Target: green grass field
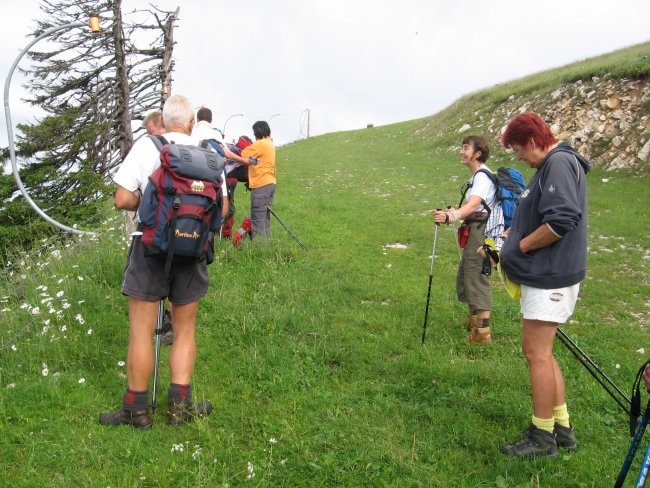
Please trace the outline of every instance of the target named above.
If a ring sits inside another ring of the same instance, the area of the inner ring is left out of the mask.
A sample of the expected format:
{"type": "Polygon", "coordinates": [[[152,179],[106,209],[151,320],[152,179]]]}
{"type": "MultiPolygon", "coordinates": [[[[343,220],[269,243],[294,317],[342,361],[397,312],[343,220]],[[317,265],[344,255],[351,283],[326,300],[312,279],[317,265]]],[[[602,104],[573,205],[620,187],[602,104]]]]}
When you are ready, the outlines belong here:
{"type": "MultiPolygon", "coordinates": [[[[520,349],[519,307],[509,299],[494,275],[494,343],[488,347],[466,345],[461,324],[467,310],[455,300],[454,282],[458,256],[451,228],[439,229],[426,345],[421,338],[434,232],[431,209],[458,202],[460,185],[468,176],[450,134],[423,145],[419,130],[437,130],[435,118],[323,136],[282,147],[278,154],[279,183],[273,210],[310,250],[302,250],[274,219],[271,242],[234,249],[229,242],[220,243],[217,261],[210,267],[211,287],[199,310],[194,388],[196,399],[211,399],[215,413],[191,425],[173,429],[165,424],[168,349],[163,349],[158,408],[152,431],[101,427],[97,422],[98,413],[119,408],[126,381],[124,363],[128,338],[127,301],[118,291],[126,253],[119,212],[110,209],[98,238],[50,243],[19,259],[0,277],[0,486],[162,487],[307,486],[356,487],[600,487],[613,485],[630,442],[625,414],[559,341],[555,352],[567,380],[568,402],[580,444],[577,453],[561,452],[558,458],[524,462],[499,455],[498,445],[516,438],[532,415],[527,367],[520,349]]],[[[575,315],[564,329],[628,395],[634,375],[649,351],[649,226],[645,214],[647,178],[595,170],[589,173],[589,267],[575,315]]],[[[517,166],[530,176],[530,171],[501,152],[489,164],[517,166]]],[[[249,195],[238,188],[238,218],[243,217],[249,195]]]]}

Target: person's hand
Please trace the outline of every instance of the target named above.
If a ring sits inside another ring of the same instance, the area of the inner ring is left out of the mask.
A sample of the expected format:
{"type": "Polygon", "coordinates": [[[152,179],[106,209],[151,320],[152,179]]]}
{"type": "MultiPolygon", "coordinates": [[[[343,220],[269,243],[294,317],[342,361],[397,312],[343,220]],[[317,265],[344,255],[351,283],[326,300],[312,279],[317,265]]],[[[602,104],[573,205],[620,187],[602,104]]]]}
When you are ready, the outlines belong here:
{"type": "Polygon", "coordinates": [[[644,370],[643,379],[647,390],[650,392],[650,364],[648,364],[644,370]]]}
{"type": "Polygon", "coordinates": [[[434,220],[436,224],[446,223],[447,221],[447,214],[445,211],[439,210],[435,210],[434,213],[434,220]]]}
{"type": "Polygon", "coordinates": [[[257,165],[259,161],[257,158],[250,156],[248,159],[248,163],[252,165],[257,165]]]}

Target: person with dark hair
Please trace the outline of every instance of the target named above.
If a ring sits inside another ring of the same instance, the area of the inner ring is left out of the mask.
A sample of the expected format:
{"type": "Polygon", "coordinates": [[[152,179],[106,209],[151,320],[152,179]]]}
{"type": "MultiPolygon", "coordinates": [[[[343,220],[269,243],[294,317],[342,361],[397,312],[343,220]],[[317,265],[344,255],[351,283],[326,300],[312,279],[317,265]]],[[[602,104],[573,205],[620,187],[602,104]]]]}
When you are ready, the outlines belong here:
{"type": "Polygon", "coordinates": [[[248,177],[251,194],[251,210],[252,238],[259,237],[270,237],[270,213],[268,209],[272,204],[276,187],[276,170],[275,166],[276,150],[271,138],[271,129],[266,121],[258,121],[253,124],[253,131],[256,141],[247,147],[243,149],[240,156],[226,149],[226,157],[249,166],[248,177]]]}
{"type": "Polygon", "coordinates": [[[503,147],[513,149],[517,158],[525,162],[536,171],[522,194],[505,242],[501,250],[501,264],[509,280],[521,286],[522,348],[529,368],[533,407],[532,423],[523,433],[523,440],[499,447],[502,453],[523,458],[538,456],[557,456],[557,446],[573,450],[577,448],[575,433],[570,421],[566,403],[565,382],[559,366],[553,355],[553,344],[559,323],[565,323],[573,313],[578,296],[580,283],[586,276],[587,236],[587,196],[586,175],[592,164],[567,143],[559,143],[546,123],[536,113],[525,113],[515,117],[508,125],[502,137],[503,147]]]}
{"type": "Polygon", "coordinates": [[[222,146],[224,145],[216,138],[217,134],[215,130],[212,126],[212,111],[203,105],[196,113],[196,123],[192,131],[192,136],[198,141],[214,141],[214,143],[209,143],[213,148],[223,156],[224,156],[222,146]]]}
{"type": "Polygon", "coordinates": [[[483,257],[476,251],[484,245],[486,224],[491,213],[490,207],[494,208],[496,203],[496,188],[492,180],[485,172],[490,170],[485,163],[489,156],[489,147],[487,142],[481,135],[469,135],[463,139],[460,151],[461,161],[471,172],[471,176],[464,186],[458,209],[438,210],[434,212],[436,224],[444,223],[449,224],[463,218],[463,224],[459,229],[459,235],[467,238],[459,240],[464,249],[457,274],[456,284],[457,298],[468,306],[468,317],[464,325],[470,331],[467,339],[468,343],[491,344],[491,312],[492,304],[490,276],[482,273],[483,257]]]}

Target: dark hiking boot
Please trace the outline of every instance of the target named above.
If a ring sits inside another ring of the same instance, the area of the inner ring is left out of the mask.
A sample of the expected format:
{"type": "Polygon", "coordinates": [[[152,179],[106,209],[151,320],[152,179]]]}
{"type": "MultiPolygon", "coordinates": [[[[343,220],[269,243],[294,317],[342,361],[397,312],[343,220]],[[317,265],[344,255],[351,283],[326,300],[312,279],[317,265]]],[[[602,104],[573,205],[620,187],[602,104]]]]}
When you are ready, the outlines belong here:
{"type": "Polygon", "coordinates": [[[148,429],[152,428],[152,421],[148,409],[142,410],[128,410],[122,409],[113,413],[102,413],[99,417],[99,423],[103,425],[130,425],[135,428],[148,429]]]}
{"type": "Polygon", "coordinates": [[[168,405],[169,409],[168,416],[168,425],[175,426],[184,424],[189,422],[193,422],[196,418],[201,418],[211,414],[212,410],[212,406],[211,402],[206,400],[207,401],[201,401],[194,405],[192,401],[180,403],[172,403],[168,405]]]}
{"type": "Polygon", "coordinates": [[[528,459],[538,456],[557,457],[557,446],[554,434],[538,428],[532,425],[523,432],[524,438],[516,443],[512,444],[503,445],[499,447],[500,452],[506,455],[515,456],[524,459],[528,459]]]}
{"type": "Polygon", "coordinates": [[[554,433],[556,437],[556,442],[557,446],[573,451],[577,451],[577,443],[573,427],[565,427],[561,425],[556,422],[554,425],[554,433]]]}

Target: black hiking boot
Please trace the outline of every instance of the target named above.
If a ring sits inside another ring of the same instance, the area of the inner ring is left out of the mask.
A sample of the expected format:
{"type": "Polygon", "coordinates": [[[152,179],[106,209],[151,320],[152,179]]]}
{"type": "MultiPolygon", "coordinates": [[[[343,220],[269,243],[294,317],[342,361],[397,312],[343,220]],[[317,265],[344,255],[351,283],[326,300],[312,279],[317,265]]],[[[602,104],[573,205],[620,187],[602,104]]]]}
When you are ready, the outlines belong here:
{"type": "Polygon", "coordinates": [[[576,430],[572,427],[565,427],[561,425],[556,422],[554,425],[554,433],[556,437],[556,443],[558,447],[566,448],[571,451],[577,451],[577,443],[574,430],[576,430]]]}
{"type": "Polygon", "coordinates": [[[212,410],[212,406],[211,402],[206,400],[207,401],[201,401],[194,405],[191,401],[180,403],[171,403],[168,405],[169,409],[168,418],[168,425],[173,426],[181,425],[189,422],[193,422],[197,417],[200,418],[211,414],[212,410]]]}
{"type": "Polygon", "coordinates": [[[152,421],[148,409],[142,410],[128,410],[122,409],[113,413],[102,413],[99,417],[99,423],[103,425],[130,425],[135,428],[148,429],[152,428],[152,421]]]}
{"type": "Polygon", "coordinates": [[[500,452],[504,454],[518,457],[522,459],[527,459],[538,456],[557,457],[557,446],[555,438],[555,434],[542,430],[532,424],[523,432],[524,438],[513,444],[509,444],[500,446],[500,452]]]}

